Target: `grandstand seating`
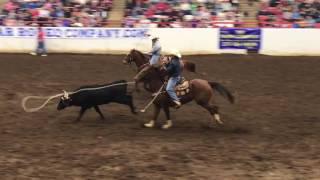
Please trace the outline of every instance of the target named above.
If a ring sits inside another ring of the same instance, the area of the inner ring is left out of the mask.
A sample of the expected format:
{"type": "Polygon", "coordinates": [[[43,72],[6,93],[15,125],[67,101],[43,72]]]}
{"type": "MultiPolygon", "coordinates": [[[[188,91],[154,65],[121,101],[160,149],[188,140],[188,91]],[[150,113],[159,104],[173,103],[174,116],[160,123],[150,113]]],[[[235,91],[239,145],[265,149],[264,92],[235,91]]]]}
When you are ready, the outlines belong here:
{"type": "Polygon", "coordinates": [[[271,0],[269,1],[261,1],[257,16],[258,16],[259,26],[264,27],[284,27],[288,28],[292,27],[309,28],[315,28],[319,27],[320,19],[320,0],[299,0],[293,1],[285,0],[279,1],[281,0],[271,0]]]}
{"type": "Polygon", "coordinates": [[[112,8],[112,0],[72,0],[74,1],[61,0],[7,0],[2,8],[0,20],[0,25],[13,26],[31,25],[35,25],[39,22],[45,25],[50,26],[63,26],[94,27],[104,26],[107,22],[109,12],[112,8]]]}
{"type": "Polygon", "coordinates": [[[13,26],[36,25],[39,21],[48,26],[65,26],[88,27],[99,27],[103,26],[114,27],[208,27],[283,27],[320,28],[320,0],[0,0],[0,25],[13,26]]]}
{"type": "Polygon", "coordinates": [[[242,21],[243,13],[239,11],[239,2],[236,0],[219,0],[217,1],[211,0],[140,0],[128,0],[127,7],[125,14],[123,25],[125,27],[222,27],[231,27],[239,25],[242,21]]]}

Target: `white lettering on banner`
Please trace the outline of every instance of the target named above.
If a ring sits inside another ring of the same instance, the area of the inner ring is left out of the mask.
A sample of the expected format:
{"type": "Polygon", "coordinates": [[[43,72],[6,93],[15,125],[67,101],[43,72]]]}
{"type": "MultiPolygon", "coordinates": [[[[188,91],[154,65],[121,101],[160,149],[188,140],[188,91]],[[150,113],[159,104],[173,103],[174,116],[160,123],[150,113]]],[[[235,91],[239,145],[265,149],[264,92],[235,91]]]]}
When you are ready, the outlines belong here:
{"type": "MultiPolygon", "coordinates": [[[[85,28],[63,27],[45,27],[44,29],[46,38],[145,38],[148,31],[148,29],[140,29],[110,28],[85,28]]],[[[16,37],[35,37],[37,33],[37,27],[0,27],[0,37],[9,37],[7,36],[16,37]]]]}

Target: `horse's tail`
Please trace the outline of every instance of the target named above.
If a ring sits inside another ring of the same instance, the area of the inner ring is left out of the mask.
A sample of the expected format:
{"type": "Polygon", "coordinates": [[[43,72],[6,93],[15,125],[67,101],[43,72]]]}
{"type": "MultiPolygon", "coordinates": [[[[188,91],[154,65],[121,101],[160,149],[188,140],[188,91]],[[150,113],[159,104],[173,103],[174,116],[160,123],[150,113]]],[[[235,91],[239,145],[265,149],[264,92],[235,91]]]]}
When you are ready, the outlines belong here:
{"type": "Polygon", "coordinates": [[[234,97],[228,89],[222,85],[216,82],[208,82],[212,88],[212,89],[216,90],[225,98],[229,100],[229,102],[233,104],[235,102],[235,98],[234,97]]]}
{"type": "Polygon", "coordinates": [[[189,61],[185,61],[184,59],[183,64],[184,62],[184,67],[187,71],[191,72],[196,73],[196,67],[195,63],[189,61]]]}

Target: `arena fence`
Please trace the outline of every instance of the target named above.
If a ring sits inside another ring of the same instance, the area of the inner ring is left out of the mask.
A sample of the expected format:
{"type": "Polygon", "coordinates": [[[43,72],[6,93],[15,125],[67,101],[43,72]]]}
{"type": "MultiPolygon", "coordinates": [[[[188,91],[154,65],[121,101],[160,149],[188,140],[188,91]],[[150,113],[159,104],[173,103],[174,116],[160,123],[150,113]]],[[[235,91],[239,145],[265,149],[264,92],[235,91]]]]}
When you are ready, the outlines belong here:
{"type": "MultiPolygon", "coordinates": [[[[184,54],[220,54],[224,53],[241,54],[246,54],[248,50],[255,50],[261,54],[274,55],[320,55],[320,29],[291,29],[287,28],[275,29],[261,28],[263,29],[249,28],[228,29],[210,28],[153,28],[149,29],[139,28],[86,28],[64,27],[45,27],[46,38],[45,43],[49,53],[84,53],[107,54],[120,54],[127,53],[130,49],[135,48],[142,51],[148,51],[151,45],[151,41],[145,34],[149,34],[160,37],[161,43],[165,52],[171,49],[178,49],[184,54]]],[[[28,53],[32,51],[36,48],[36,37],[37,29],[33,27],[0,27],[0,52],[15,53],[28,53]]]]}

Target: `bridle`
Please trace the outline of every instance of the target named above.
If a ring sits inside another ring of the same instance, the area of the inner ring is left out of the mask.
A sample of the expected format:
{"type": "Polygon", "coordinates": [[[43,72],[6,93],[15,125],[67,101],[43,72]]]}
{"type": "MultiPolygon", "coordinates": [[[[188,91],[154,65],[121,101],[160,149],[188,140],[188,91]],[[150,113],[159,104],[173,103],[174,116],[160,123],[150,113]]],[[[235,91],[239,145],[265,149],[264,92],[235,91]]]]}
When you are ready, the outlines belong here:
{"type": "Polygon", "coordinates": [[[125,59],[128,59],[128,61],[126,61],[130,65],[132,64],[133,61],[133,57],[132,57],[131,52],[129,54],[127,54],[125,59]],[[129,58],[129,59],[128,58],[129,58]]]}
{"type": "Polygon", "coordinates": [[[132,63],[134,60],[131,53],[133,52],[130,51],[125,57],[125,62],[129,65],[130,69],[132,69],[135,73],[137,71],[132,65],[132,63]]]}

